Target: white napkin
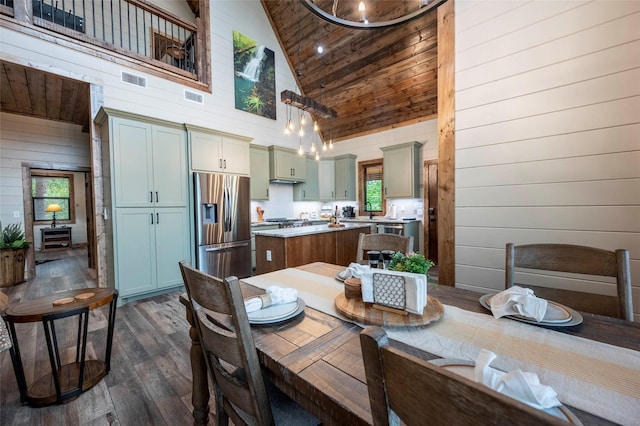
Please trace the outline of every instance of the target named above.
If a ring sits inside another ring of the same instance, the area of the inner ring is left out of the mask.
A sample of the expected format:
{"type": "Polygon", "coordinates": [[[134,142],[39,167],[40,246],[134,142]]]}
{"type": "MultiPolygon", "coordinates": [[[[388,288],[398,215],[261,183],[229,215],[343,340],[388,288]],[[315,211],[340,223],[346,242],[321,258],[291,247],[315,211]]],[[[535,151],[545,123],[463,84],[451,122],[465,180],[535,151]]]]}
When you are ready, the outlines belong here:
{"type": "Polygon", "coordinates": [[[424,308],[427,304],[427,278],[425,274],[420,274],[387,270],[369,269],[369,271],[360,276],[361,281],[362,301],[370,303],[375,303],[374,297],[373,278],[373,273],[384,274],[388,274],[402,276],[405,278],[405,289],[406,305],[405,310],[415,314],[422,315],[424,308]]]}
{"type": "Polygon", "coordinates": [[[483,348],[480,352],[476,361],[474,373],[476,382],[481,383],[501,393],[538,409],[546,409],[561,405],[557,397],[557,393],[549,386],[541,384],[538,377],[535,373],[527,372],[516,370],[506,373],[493,369],[489,364],[497,357],[494,353],[483,348]]]}
{"type": "Polygon", "coordinates": [[[491,297],[490,302],[492,312],[495,318],[499,318],[508,315],[519,315],[534,319],[539,322],[543,319],[547,309],[547,300],[535,296],[532,289],[514,286],[491,297]]]}
{"type": "Polygon", "coordinates": [[[284,288],[277,286],[270,286],[265,289],[266,293],[257,297],[249,298],[244,301],[245,307],[247,313],[253,312],[266,307],[277,304],[283,304],[295,302],[297,300],[298,296],[297,290],[293,288],[284,288]]]}
{"type": "Polygon", "coordinates": [[[356,278],[360,278],[363,274],[368,272],[372,269],[368,265],[364,265],[356,263],[350,263],[350,265],[344,270],[338,273],[338,276],[343,279],[351,278],[352,277],[356,278]]]}

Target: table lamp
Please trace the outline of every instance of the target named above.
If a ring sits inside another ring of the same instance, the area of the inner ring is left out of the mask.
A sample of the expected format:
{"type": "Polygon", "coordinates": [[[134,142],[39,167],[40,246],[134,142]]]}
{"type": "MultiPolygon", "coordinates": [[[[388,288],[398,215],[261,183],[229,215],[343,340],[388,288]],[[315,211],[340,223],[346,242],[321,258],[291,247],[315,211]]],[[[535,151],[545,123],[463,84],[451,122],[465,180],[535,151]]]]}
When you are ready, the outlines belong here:
{"type": "Polygon", "coordinates": [[[57,204],[49,204],[45,210],[45,212],[52,212],[53,214],[53,220],[51,225],[52,229],[56,227],[56,212],[61,212],[62,208],[57,204]]]}

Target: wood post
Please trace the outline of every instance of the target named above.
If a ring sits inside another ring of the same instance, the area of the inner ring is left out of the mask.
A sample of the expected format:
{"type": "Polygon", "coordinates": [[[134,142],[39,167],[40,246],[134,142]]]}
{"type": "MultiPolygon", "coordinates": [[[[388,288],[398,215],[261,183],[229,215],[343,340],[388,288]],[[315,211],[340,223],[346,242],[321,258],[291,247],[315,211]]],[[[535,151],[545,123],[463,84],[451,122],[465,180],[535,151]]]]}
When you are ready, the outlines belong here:
{"type": "Polygon", "coordinates": [[[455,87],[454,0],[450,0],[438,7],[438,120],[438,206],[439,210],[438,219],[438,234],[439,284],[455,286],[455,280],[455,87]]]}

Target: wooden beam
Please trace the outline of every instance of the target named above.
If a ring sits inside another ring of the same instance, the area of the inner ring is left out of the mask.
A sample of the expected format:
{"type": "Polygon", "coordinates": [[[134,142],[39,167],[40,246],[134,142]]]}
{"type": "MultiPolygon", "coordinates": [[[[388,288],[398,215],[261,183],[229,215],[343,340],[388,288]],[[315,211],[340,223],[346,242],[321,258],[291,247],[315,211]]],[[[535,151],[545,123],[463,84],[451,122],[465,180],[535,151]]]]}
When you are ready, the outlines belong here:
{"type": "Polygon", "coordinates": [[[337,114],[335,110],[317,102],[310,98],[299,95],[289,90],[285,90],[281,92],[281,101],[286,104],[290,104],[298,108],[320,117],[325,118],[336,118],[337,114]]]}
{"type": "Polygon", "coordinates": [[[438,135],[438,231],[439,284],[455,286],[455,281],[455,65],[454,0],[449,0],[438,8],[438,135]]]}

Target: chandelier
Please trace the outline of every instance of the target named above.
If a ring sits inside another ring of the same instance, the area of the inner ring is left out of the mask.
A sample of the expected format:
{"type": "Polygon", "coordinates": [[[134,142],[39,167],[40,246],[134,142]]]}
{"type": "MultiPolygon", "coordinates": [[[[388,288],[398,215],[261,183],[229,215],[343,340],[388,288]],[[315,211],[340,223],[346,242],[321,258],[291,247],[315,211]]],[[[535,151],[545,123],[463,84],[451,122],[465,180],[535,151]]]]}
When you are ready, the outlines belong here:
{"type": "Polygon", "coordinates": [[[403,24],[419,17],[438,6],[447,0],[411,0],[407,1],[389,0],[369,0],[355,1],[343,0],[343,4],[353,4],[349,11],[343,12],[348,9],[342,8],[343,16],[339,16],[339,0],[299,0],[306,8],[319,17],[331,23],[353,29],[378,29],[391,27],[403,24]],[[378,11],[384,14],[380,19],[375,19],[378,11]],[[396,12],[398,4],[404,6],[400,12],[396,12]],[[331,11],[325,10],[331,3],[331,11]]]}
{"type": "MultiPolygon", "coordinates": [[[[337,117],[336,111],[329,107],[311,98],[303,96],[289,90],[285,90],[281,92],[281,101],[286,104],[287,112],[287,122],[285,125],[285,134],[289,135],[294,131],[295,127],[292,117],[292,107],[297,108],[299,145],[298,153],[303,156],[305,152],[302,143],[302,138],[304,135],[304,126],[306,122],[305,113],[310,113],[315,117],[313,125],[312,141],[310,151],[317,161],[319,158],[319,150],[317,147],[317,142],[320,138],[319,134],[320,130],[317,121],[317,117],[327,118],[331,119],[337,117]]],[[[333,142],[331,137],[328,144],[324,139],[322,145],[323,152],[329,149],[333,149],[333,142]]],[[[320,89],[324,89],[323,82],[320,89]]]]}

